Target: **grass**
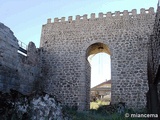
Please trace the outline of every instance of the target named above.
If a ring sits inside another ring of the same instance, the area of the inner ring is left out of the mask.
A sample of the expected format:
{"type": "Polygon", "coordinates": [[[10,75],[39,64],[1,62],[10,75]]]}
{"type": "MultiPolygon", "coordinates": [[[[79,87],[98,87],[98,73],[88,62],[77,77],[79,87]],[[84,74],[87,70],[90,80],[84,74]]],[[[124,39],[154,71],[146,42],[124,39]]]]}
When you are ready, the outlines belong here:
{"type": "Polygon", "coordinates": [[[98,100],[95,102],[90,102],[90,109],[97,109],[101,106],[105,105],[109,105],[110,102],[102,101],[98,100]]]}
{"type": "Polygon", "coordinates": [[[109,114],[111,115],[106,114],[102,114],[96,111],[95,109],[95,111],[89,110],[91,111],[86,111],[80,112],[72,111],[72,115],[70,112],[70,118],[71,116],[72,120],[146,120],[143,118],[126,118],[123,113],[123,115],[117,114],[119,113],[109,114]]]}
{"type": "Polygon", "coordinates": [[[93,102],[90,103],[90,108],[92,108],[88,111],[77,111],[73,109],[67,108],[67,111],[65,110],[72,120],[145,120],[145,118],[135,118],[125,117],[125,113],[133,114],[134,113],[145,113],[147,112],[142,110],[140,111],[135,111],[131,109],[126,109],[124,113],[123,114],[115,113],[117,112],[112,113],[108,113],[106,112],[106,108],[104,106],[109,104],[109,102],[105,102],[101,101],[97,100],[99,101],[93,102]]]}

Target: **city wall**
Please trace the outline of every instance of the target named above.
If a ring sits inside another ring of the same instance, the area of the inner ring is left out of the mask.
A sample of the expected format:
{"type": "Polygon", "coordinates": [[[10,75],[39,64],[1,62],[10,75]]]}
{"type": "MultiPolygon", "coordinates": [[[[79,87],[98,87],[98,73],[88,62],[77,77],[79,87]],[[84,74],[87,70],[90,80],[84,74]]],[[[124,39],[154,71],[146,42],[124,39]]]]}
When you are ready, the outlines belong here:
{"type": "Polygon", "coordinates": [[[53,23],[51,19],[47,19],[47,24],[43,25],[42,29],[41,40],[41,46],[43,49],[42,56],[43,64],[42,68],[45,68],[42,72],[45,76],[45,91],[56,96],[59,100],[66,105],[73,106],[77,106],[79,110],[89,109],[89,99],[90,77],[90,65],[87,59],[88,57],[87,49],[94,44],[98,44],[101,43],[109,49],[111,57],[111,77],[112,81],[111,102],[114,103],[121,102],[125,102],[127,107],[138,108],[144,108],[146,105],[146,94],[148,90],[147,69],[148,44],[153,28],[155,17],[155,13],[153,8],[146,9],[141,9],[139,15],[135,9],[130,12],[126,11],[122,12],[116,11],[118,12],[112,13],[108,12],[107,14],[99,13],[98,17],[93,13],[89,19],[86,15],[81,16],[77,15],[74,21],[70,15],[67,22],[63,16],[61,19],[55,18],[53,23]]]}

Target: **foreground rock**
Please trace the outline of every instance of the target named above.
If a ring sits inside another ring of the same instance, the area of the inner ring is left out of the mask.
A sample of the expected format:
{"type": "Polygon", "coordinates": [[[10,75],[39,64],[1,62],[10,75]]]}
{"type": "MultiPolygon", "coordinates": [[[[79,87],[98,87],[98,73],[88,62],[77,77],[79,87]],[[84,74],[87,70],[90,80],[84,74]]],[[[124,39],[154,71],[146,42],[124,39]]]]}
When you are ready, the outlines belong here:
{"type": "Polygon", "coordinates": [[[59,103],[51,96],[47,94],[42,92],[40,93],[33,93],[29,95],[24,95],[14,90],[10,90],[10,93],[4,93],[0,92],[0,118],[10,120],[10,119],[27,120],[64,120],[68,120],[69,118],[65,116],[59,103]]]}

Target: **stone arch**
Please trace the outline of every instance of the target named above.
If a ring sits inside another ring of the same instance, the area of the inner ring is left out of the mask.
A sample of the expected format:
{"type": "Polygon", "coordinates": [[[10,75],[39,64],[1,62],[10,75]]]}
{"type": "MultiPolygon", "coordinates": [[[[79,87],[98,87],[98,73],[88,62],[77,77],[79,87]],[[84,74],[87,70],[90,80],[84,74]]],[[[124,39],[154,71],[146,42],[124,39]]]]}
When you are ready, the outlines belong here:
{"type": "Polygon", "coordinates": [[[45,85],[45,91],[51,94],[56,96],[64,105],[73,106],[77,106],[79,110],[86,110],[87,108],[88,98],[85,96],[89,96],[87,91],[89,83],[87,83],[90,79],[89,73],[90,68],[90,64],[86,58],[86,52],[89,46],[95,43],[99,42],[109,46],[111,57],[111,64],[112,94],[111,98],[113,104],[119,102],[125,102],[127,107],[132,108],[144,108],[146,105],[146,91],[148,91],[147,76],[147,57],[148,53],[147,49],[148,43],[148,35],[152,34],[152,29],[154,21],[155,14],[151,12],[144,14],[144,8],[142,14],[134,14],[134,19],[130,18],[130,16],[121,16],[121,20],[119,16],[111,16],[107,19],[102,17],[94,19],[77,19],[72,22],[72,20],[68,22],[63,21],[61,22],[56,20],[55,22],[51,23],[50,20],[42,27],[41,46],[44,50],[41,55],[42,55],[42,69],[48,68],[47,75],[45,71],[42,73],[46,75],[44,81],[49,81],[45,85]],[[143,19],[147,17],[149,19],[143,19]]]}
{"type": "Polygon", "coordinates": [[[88,47],[86,50],[86,66],[85,64],[86,68],[85,70],[86,76],[86,108],[89,109],[90,97],[90,88],[91,78],[88,76],[91,76],[91,72],[90,68],[91,68],[90,64],[90,60],[89,56],[90,56],[94,55],[93,56],[99,53],[105,53],[111,55],[110,49],[109,46],[101,42],[95,42],[89,46],[88,47]]]}
{"type": "Polygon", "coordinates": [[[86,40],[84,41],[89,41],[85,43],[83,47],[83,50],[87,51],[88,48],[92,45],[97,43],[101,43],[105,45],[109,48],[111,54],[112,52],[113,54],[113,47],[112,49],[113,44],[112,41],[108,40],[106,39],[108,39],[108,35],[103,36],[105,37],[97,36],[95,36],[100,38],[97,40],[86,40]]]}
{"type": "Polygon", "coordinates": [[[96,54],[102,52],[104,52],[110,55],[111,53],[109,48],[108,45],[105,44],[100,42],[97,42],[92,44],[87,48],[86,53],[86,57],[91,56],[89,55],[96,54]]]}

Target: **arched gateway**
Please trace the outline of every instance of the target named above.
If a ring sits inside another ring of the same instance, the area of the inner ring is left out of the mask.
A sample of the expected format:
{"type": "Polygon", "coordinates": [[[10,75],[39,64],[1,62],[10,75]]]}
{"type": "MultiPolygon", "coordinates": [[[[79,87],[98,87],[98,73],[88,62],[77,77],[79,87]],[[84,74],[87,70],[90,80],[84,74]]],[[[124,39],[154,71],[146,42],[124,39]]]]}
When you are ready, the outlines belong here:
{"type": "Polygon", "coordinates": [[[148,45],[148,41],[152,31],[155,18],[154,8],[150,8],[147,10],[141,8],[139,15],[135,9],[130,12],[126,11],[122,12],[116,11],[118,12],[112,13],[108,12],[107,14],[100,13],[97,19],[94,14],[91,14],[91,18],[87,18],[87,15],[81,16],[76,16],[76,20],[72,20],[72,17],[69,17],[67,22],[63,16],[61,19],[55,18],[53,23],[49,18],[47,24],[43,25],[42,29],[41,40],[41,45],[39,45],[43,48],[42,57],[42,73],[44,76],[44,80],[46,83],[45,90],[50,93],[56,96],[59,101],[66,105],[78,107],[79,110],[89,109],[89,102],[90,80],[90,65],[87,59],[87,55],[95,52],[93,45],[97,45],[100,43],[107,45],[111,54],[111,65],[112,93],[111,99],[112,103],[120,102],[125,102],[128,107],[137,108],[142,108],[146,106],[146,94],[148,90],[147,71],[147,63],[148,45]]]}

